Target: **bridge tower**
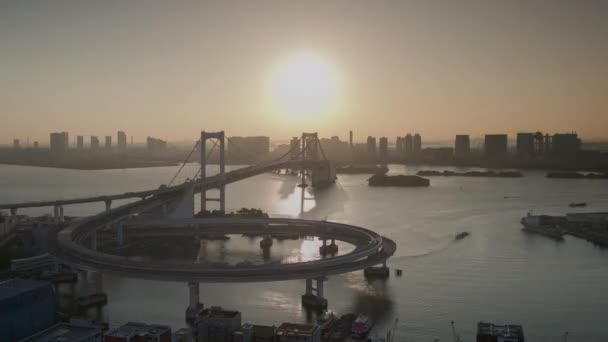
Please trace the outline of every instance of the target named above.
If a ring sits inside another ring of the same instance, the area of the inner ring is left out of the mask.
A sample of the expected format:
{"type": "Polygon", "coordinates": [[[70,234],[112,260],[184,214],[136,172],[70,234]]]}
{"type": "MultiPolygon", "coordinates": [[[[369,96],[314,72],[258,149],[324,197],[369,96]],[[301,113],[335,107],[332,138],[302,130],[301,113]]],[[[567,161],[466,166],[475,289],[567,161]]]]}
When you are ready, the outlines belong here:
{"type": "MultiPolygon", "coordinates": [[[[205,180],[207,176],[206,173],[207,160],[206,149],[206,141],[209,139],[216,139],[219,143],[219,158],[220,176],[224,178],[225,172],[225,138],[224,131],[216,132],[208,132],[202,131],[200,141],[200,154],[201,180],[205,180]]],[[[207,198],[206,190],[201,190],[201,212],[207,211],[207,201],[219,201],[220,211],[224,213],[225,211],[225,185],[221,185],[219,188],[219,198],[207,198]]]]}

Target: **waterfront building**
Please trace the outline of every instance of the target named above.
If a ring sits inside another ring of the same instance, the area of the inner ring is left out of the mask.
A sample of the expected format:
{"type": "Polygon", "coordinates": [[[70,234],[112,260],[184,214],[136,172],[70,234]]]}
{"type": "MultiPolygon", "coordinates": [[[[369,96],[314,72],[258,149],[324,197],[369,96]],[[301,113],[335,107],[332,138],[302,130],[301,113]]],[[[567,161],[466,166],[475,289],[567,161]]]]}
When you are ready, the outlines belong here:
{"type": "Polygon", "coordinates": [[[325,154],[326,158],[333,160],[350,160],[350,151],[349,142],[341,141],[338,136],[333,136],[329,139],[325,138],[319,139],[320,144],[325,154]]]}
{"type": "Polygon", "coordinates": [[[241,313],[238,311],[224,310],[220,307],[214,306],[204,310],[197,316],[196,325],[198,333],[198,342],[231,342],[235,333],[241,329],[241,313]]]}
{"type": "Polygon", "coordinates": [[[105,136],[105,146],[104,146],[107,150],[111,149],[112,145],[112,137],[110,136],[105,136]]]}
{"type": "Polygon", "coordinates": [[[168,326],[152,324],[152,325],[142,323],[130,322],[122,326],[106,333],[104,337],[104,342],[135,342],[139,341],[154,342],[171,342],[172,336],[170,327],[168,326]]]}
{"type": "Polygon", "coordinates": [[[34,141],[33,143],[33,147],[34,149],[38,149],[39,147],[39,143],[38,141],[34,141]]]}
{"type": "Polygon", "coordinates": [[[277,342],[321,342],[321,330],[318,325],[310,324],[288,323],[282,323],[277,329],[275,334],[277,342]]]}
{"type": "Polygon", "coordinates": [[[479,322],[477,332],[477,342],[524,342],[523,326],[518,325],[498,325],[490,323],[479,322]]]}
{"type": "Polygon", "coordinates": [[[231,148],[235,150],[230,156],[238,159],[248,158],[245,160],[236,160],[245,163],[253,161],[260,161],[267,157],[270,150],[270,139],[266,136],[255,136],[243,137],[237,136],[228,138],[230,141],[227,145],[227,149],[230,150],[231,148]]]}
{"type": "Polygon", "coordinates": [[[99,138],[96,136],[91,136],[90,139],[90,148],[91,150],[95,150],[99,149],[100,144],[99,142],[99,138]]]}
{"type": "Polygon", "coordinates": [[[76,147],[78,150],[82,150],[84,147],[84,137],[80,135],[76,137],[77,139],[76,143],[76,147]]]}
{"type": "Polygon", "coordinates": [[[385,164],[387,164],[388,160],[388,141],[387,137],[381,137],[379,140],[379,155],[380,163],[384,165],[385,164]]]}
{"type": "Polygon", "coordinates": [[[552,137],[551,152],[556,155],[561,156],[569,156],[574,155],[580,152],[581,146],[581,141],[576,133],[564,133],[560,134],[554,134],[552,137]]]}
{"type": "Polygon", "coordinates": [[[55,132],[50,134],[50,149],[51,153],[58,154],[63,153],[67,151],[69,147],[69,137],[67,132],[55,132]]]}
{"type": "Polygon", "coordinates": [[[462,158],[467,157],[470,153],[470,139],[469,135],[456,135],[455,140],[454,152],[454,156],[457,158],[462,158]]]}
{"type": "Polygon", "coordinates": [[[117,146],[118,150],[123,152],[126,151],[127,145],[127,136],[125,132],[123,131],[118,131],[117,134],[117,146]]]}
{"type": "Polygon", "coordinates": [[[27,279],[12,279],[0,283],[0,340],[13,341],[19,341],[51,327],[57,323],[57,306],[55,293],[50,282],[27,279]]]}
{"type": "Polygon", "coordinates": [[[421,152],[422,148],[422,139],[420,134],[416,133],[413,138],[413,152],[414,154],[418,154],[421,152]]]}
{"type": "Polygon", "coordinates": [[[413,152],[413,136],[409,133],[405,136],[404,141],[404,151],[407,156],[410,156],[413,152]]]}
{"type": "Polygon", "coordinates": [[[96,325],[89,321],[76,319],[71,319],[69,323],[59,323],[30,337],[20,342],[50,342],[59,341],[82,342],[103,342],[103,333],[101,327],[96,325]]]}
{"type": "Polygon", "coordinates": [[[166,150],[167,146],[167,142],[161,139],[159,139],[151,137],[147,137],[146,142],[146,146],[148,151],[153,152],[158,152],[166,150]]]}
{"type": "Polygon", "coordinates": [[[516,144],[517,156],[520,158],[529,158],[535,156],[536,144],[536,133],[517,133],[517,139],[516,144]]]}
{"type": "Polygon", "coordinates": [[[404,152],[404,144],[405,140],[404,137],[399,137],[399,135],[396,139],[396,153],[400,156],[402,156],[404,152]]]}
{"type": "Polygon", "coordinates": [[[484,152],[486,157],[492,158],[499,157],[503,156],[507,154],[507,143],[508,139],[506,134],[486,134],[484,142],[484,152]]]}
{"type": "Polygon", "coordinates": [[[366,149],[367,155],[369,159],[374,160],[375,160],[377,151],[376,138],[374,137],[368,136],[367,138],[366,149]]]}
{"type": "Polygon", "coordinates": [[[20,144],[20,140],[18,139],[14,139],[13,142],[13,149],[18,150],[21,148],[20,144]]]}

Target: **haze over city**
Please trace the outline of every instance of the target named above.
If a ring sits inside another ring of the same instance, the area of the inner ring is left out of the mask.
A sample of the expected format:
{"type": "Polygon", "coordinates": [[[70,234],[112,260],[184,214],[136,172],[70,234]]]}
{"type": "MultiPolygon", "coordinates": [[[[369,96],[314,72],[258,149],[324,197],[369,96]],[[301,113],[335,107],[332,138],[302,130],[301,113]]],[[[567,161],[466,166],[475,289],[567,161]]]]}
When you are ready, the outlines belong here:
{"type": "Polygon", "coordinates": [[[148,2],[143,7],[141,2],[9,1],[0,4],[0,40],[3,44],[0,65],[0,114],[3,119],[0,143],[7,144],[15,138],[46,141],[50,131],[68,131],[75,135],[105,135],[123,129],[140,141],[149,135],[171,140],[195,140],[201,128],[210,131],[226,129],[233,135],[267,135],[274,139],[287,139],[308,130],[344,138],[350,128],[356,132],[355,139],[361,142],[367,135],[392,137],[418,131],[427,139],[452,139],[455,134],[514,133],[519,131],[576,132],[588,139],[605,138],[608,125],[608,1],[366,1],[148,2]]]}

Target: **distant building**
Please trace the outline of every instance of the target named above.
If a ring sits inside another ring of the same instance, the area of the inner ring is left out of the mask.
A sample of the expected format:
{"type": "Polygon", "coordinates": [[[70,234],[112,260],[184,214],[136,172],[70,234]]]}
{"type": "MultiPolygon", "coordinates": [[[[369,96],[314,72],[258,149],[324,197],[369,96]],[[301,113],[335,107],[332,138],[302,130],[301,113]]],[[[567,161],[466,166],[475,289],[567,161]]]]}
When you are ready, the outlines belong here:
{"type": "Polygon", "coordinates": [[[284,323],[283,323],[277,328],[275,335],[278,342],[321,342],[321,331],[320,326],[313,324],[284,323]]]}
{"type": "Polygon", "coordinates": [[[377,152],[376,138],[374,137],[368,136],[367,139],[366,151],[367,151],[368,158],[375,160],[377,152]]]}
{"type": "Polygon", "coordinates": [[[220,307],[211,307],[211,308],[203,310],[199,315],[196,321],[199,342],[232,342],[234,333],[240,330],[241,326],[241,313],[238,311],[234,311],[224,310],[220,307]]]}
{"type": "Polygon", "coordinates": [[[231,153],[230,156],[237,159],[244,159],[237,161],[244,163],[249,163],[252,161],[259,161],[267,157],[270,150],[270,141],[268,136],[260,136],[240,137],[230,137],[227,147],[228,150],[235,149],[234,153],[231,153]]]}
{"type": "Polygon", "coordinates": [[[153,152],[158,152],[165,151],[167,147],[167,142],[161,139],[159,139],[151,137],[147,137],[146,142],[146,146],[148,151],[153,152]]]}
{"type": "Polygon", "coordinates": [[[522,326],[518,325],[497,325],[490,323],[479,322],[477,332],[477,342],[524,342],[524,335],[522,326]]]}
{"type": "Polygon", "coordinates": [[[396,151],[399,156],[403,155],[404,151],[405,144],[405,140],[404,137],[399,137],[399,135],[396,139],[396,151]]]}
{"type": "Polygon", "coordinates": [[[486,157],[493,158],[503,156],[507,154],[507,143],[508,139],[506,134],[486,134],[484,142],[484,152],[486,157]]]}
{"type": "Polygon", "coordinates": [[[112,148],[112,137],[110,136],[105,136],[105,144],[104,148],[108,150],[112,148]]]}
{"type": "Polygon", "coordinates": [[[99,149],[100,145],[99,138],[96,136],[91,136],[90,139],[90,148],[91,150],[95,150],[99,149]]]}
{"type": "Polygon", "coordinates": [[[353,131],[351,131],[353,130],[349,131],[349,145],[352,149],[353,145],[353,131]]]}
{"type": "Polygon", "coordinates": [[[381,137],[379,140],[379,155],[380,163],[383,164],[387,164],[388,160],[388,141],[387,137],[381,137]]]}
{"type": "Polygon", "coordinates": [[[84,147],[84,137],[79,135],[78,137],[77,135],[77,141],[76,145],[77,149],[82,150],[84,147]]]}
{"type": "Polygon", "coordinates": [[[454,156],[457,158],[462,158],[468,156],[470,153],[470,139],[469,135],[456,135],[455,140],[454,152],[454,156]]]}
{"type": "Polygon", "coordinates": [[[127,136],[125,132],[123,131],[118,131],[117,134],[117,146],[118,150],[123,152],[126,151],[127,145],[127,136]]]}
{"type": "Polygon", "coordinates": [[[535,133],[517,133],[517,139],[516,144],[517,156],[520,158],[528,158],[533,157],[536,153],[535,154],[536,146],[535,148],[536,142],[535,133]]]}
{"type": "Polygon", "coordinates": [[[21,148],[20,144],[20,140],[18,139],[14,139],[13,142],[13,149],[17,150],[21,148]]]}
{"type": "Polygon", "coordinates": [[[162,325],[152,325],[130,322],[122,326],[106,333],[104,339],[105,342],[134,342],[138,341],[155,342],[171,342],[172,336],[170,327],[162,325]]]}
{"type": "Polygon", "coordinates": [[[34,141],[33,143],[33,147],[34,149],[38,149],[39,147],[39,143],[38,141],[34,141]]]}
{"type": "Polygon", "coordinates": [[[552,153],[559,156],[563,156],[574,155],[580,152],[581,146],[581,141],[576,133],[566,133],[564,134],[554,134],[552,138],[552,153]]]}
{"type": "Polygon", "coordinates": [[[447,163],[451,161],[454,155],[454,149],[450,147],[436,147],[432,148],[424,148],[420,154],[425,161],[437,163],[447,163]]]}
{"type": "Polygon", "coordinates": [[[404,141],[404,151],[406,155],[411,156],[413,152],[413,136],[409,133],[405,136],[404,141]]]}
{"type": "Polygon", "coordinates": [[[414,136],[413,141],[413,152],[416,154],[420,153],[420,152],[422,149],[422,139],[420,134],[416,133],[414,136]]]}
{"type": "Polygon", "coordinates": [[[58,132],[54,133],[50,133],[50,149],[51,153],[58,154],[59,154],[63,153],[67,151],[69,147],[69,137],[67,132],[63,132],[57,133],[58,132]]]}
{"type": "Polygon", "coordinates": [[[94,325],[91,322],[83,320],[73,319],[68,323],[59,323],[28,338],[20,342],[53,342],[57,341],[84,342],[103,342],[103,333],[101,327],[94,325]]]}
{"type": "Polygon", "coordinates": [[[51,327],[57,323],[57,306],[55,294],[51,283],[44,281],[40,281],[28,279],[12,279],[0,283],[0,339],[4,341],[19,341],[51,327]]]}
{"type": "Polygon", "coordinates": [[[341,141],[338,136],[333,136],[329,139],[323,138],[319,140],[321,146],[325,154],[326,158],[333,160],[350,160],[350,151],[349,142],[341,141]]]}

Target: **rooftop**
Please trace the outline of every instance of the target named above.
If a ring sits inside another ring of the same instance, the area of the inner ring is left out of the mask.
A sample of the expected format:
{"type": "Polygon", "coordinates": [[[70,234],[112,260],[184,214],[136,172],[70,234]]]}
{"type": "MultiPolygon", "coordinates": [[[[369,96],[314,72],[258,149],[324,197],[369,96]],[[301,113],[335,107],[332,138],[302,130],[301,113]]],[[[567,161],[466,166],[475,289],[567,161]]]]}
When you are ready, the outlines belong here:
{"type": "Polygon", "coordinates": [[[477,334],[480,335],[496,336],[507,337],[523,337],[523,327],[520,325],[497,325],[492,323],[480,322],[479,321],[477,334]]]}
{"type": "Polygon", "coordinates": [[[162,334],[168,331],[170,333],[172,329],[168,326],[152,324],[151,325],[142,323],[133,322],[129,322],[124,325],[120,327],[106,333],[106,336],[118,337],[141,336],[157,336],[162,334]]]}
{"type": "Polygon", "coordinates": [[[59,323],[24,340],[21,342],[30,342],[37,341],[41,342],[62,341],[60,342],[79,340],[89,337],[102,334],[101,328],[96,326],[91,326],[75,325],[64,323],[59,323]]]}
{"type": "Polygon", "coordinates": [[[204,309],[200,314],[200,317],[217,318],[232,318],[237,317],[240,313],[239,311],[225,310],[224,310],[220,307],[214,306],[208,309],[204,309]]]}
{"type": "Polygon", "coordinates": [[[8,298],[37,289],[42,288],[47,288],[50,284],[49,282],[29,279],[24,279],[16,278],[0,282],[0,299],[8,298]]]}
{"type": "Polygon", "coordinates": [[[280,325],[277,329],[276,334],[280,336],[285,335],[308,335],[312,334],[316,327],[316,326],[312,324],[290,323],[285,322],[280,325]]]}

